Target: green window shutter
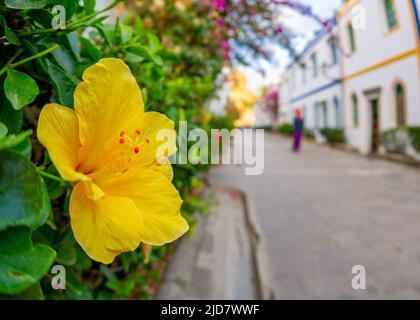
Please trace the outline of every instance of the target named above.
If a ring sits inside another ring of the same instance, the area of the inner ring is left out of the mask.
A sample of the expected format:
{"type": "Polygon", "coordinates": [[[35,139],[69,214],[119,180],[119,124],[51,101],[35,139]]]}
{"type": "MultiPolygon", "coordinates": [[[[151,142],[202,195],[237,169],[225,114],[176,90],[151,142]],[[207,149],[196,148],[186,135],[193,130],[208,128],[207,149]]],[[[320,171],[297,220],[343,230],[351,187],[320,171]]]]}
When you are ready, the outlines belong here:
{"type": "Polygon", "coordinates": [[[394,29],[397,25],[397,19],[395,9],[395,5],[394,0],[385,0],[385,7],[387,22],[389,31],[390,30],[394,29]]]}

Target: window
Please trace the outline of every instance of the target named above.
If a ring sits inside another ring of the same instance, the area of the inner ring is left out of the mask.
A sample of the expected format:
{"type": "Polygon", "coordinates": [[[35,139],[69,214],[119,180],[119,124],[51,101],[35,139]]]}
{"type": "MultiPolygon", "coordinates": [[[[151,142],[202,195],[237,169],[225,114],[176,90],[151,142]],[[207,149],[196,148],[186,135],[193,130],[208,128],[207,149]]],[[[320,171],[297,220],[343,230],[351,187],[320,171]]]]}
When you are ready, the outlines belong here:
{"type": "Polygon", "coordinates": [[[334,98],[334,102],[335,116],[336,128],[340,128],[341,126],[341,118],[340,105],[339,101],[337,97],[334,98]]]}
{"type": "Polygon", "coordinates": [[[359,125],[359,112],[358,99],[356,95],[353,95],[351,99],[352,101],[352,115],[353,125],[354,127],[358,127],[359,125]]]}
{"type": "Polygon", "coordinates": [[[306,64],[302,63],[301,65],[302,77],[302,83],[305,84],[306,84],[307,80],[307,69],[306,64]]]}
{"type": "Polygon", "coordinates": [[[329,127],[328,124],[328,111],[327,104],[326,102],[322,102],[322,108],[323,122],[323,126],[324,128],[328,128],[329,127]]]}
{"type": "Polygon", "coordinates": [[[356,51],[356,47],[355,34],[354,29],[352,23],[349,23],[347,27],[349,43],[349,45],[351,53],[354,53],[356,51]]]}
{"type": "Polygon", "coordinates": [[[384,0],[384,5],[386,16],[388,30],[392,30],[397,27],[398,23],[395,6],[395,4],[394,0],[384,0]]]}
{"type": "Polygon", "coordinates": [[[395,88],[396,106],[397,126],[405,126],[406,124],[406,100],[404,87],[400,84],[396,84],[395,88]]]}
{"type": "Polygon", "coordinates": [[[317,78],[318,74],[318,68],[317,57],[316,53],[313,53],[311,56],[312,70],[313,74],[313,78],[317,78]]]}
{"type": "Polygon", "coordinates": [[[331,61],[331,65],[334,66],[338,63],[338,57],[337,46],[336,39],[335,37],[331,37],[328,42],[330,49],[331,61]]]}
{"type": "Polygon", "coordinates": [[[315,105],[315,125],[317,129],[321,128],[321,122],[320,117],[321,119],[320,110],[320,105],[321,104],[317,103],[315,105]]]}

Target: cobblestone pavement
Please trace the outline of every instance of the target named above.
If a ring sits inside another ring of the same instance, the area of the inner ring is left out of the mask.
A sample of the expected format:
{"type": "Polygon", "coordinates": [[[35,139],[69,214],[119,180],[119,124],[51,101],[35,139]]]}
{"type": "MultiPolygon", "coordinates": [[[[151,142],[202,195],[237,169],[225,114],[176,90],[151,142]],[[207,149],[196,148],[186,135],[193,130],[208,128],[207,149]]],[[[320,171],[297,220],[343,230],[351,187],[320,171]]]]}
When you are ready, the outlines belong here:
{"type": "Polygon", "coordinates": [[[236,186],[246,191],[255,205],[272,260],[276,290],[280,299],[398,299],[403,298],[420,299],[420,171],[394,163],[366,158],[361,156],[306,143],[301,154],[293,154],[290,150],[290,141],[280,136],[265,133],[265,170],[262,176],[245,176],[243,168],[236,166],[222,166],[213,169],[212,178],[218,184],[236,186]],[[356,265],[364,265],[367,275],[367,290],[352,290],[352,267],[356,265]]]}

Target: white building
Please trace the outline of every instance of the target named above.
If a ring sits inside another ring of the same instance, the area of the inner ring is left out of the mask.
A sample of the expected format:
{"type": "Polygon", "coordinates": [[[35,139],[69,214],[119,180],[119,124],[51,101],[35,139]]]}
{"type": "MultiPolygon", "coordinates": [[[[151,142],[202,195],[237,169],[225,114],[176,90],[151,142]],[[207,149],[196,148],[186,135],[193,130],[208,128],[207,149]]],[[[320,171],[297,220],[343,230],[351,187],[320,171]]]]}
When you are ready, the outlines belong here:
{"type": "Polygon", "coordinates": [[[332,32],[324,30],[319,33],[307,46],[291,65],[287,69],[282,78],[282,83],[280,88],[281,122],[292,122],[295,109],[300,108],[303,112],[307,128],[316,129],[327,127],[342,127],[342,105],[341,101],[339,48],[338,44],[337,29],[335,26],[332,32]]]}
{"type": "Polygon", "coordinates": [[[343,127],[349,144],[366,154],[378,152],[380,135],[382,131],[400,126],[420,126],[420,0],[349,0],[344,3],[337,16],[338,25],[332,34],[324,31],[313,40],[295,62],[291,64],[282,77],[280,109],[282,115],[281,122],[291,122],[294,108],[302,108],[305,112],[307,128],[343,127]],[[335,35],[339,40],[335,49],[333,45],[335,35]]]}
{"type": "Polygon", "coordinates": [[[339,27],[342,51],[342,59],[343,99],[345,108],[344,121],[348,143],[354,146],[362,153],[374,153],[378,150],[380,133],[385,130],[406,125],[415,126],[420,124],[420,64],[418,0],[351,0],[346,3],[339,13],[339,27]]]}

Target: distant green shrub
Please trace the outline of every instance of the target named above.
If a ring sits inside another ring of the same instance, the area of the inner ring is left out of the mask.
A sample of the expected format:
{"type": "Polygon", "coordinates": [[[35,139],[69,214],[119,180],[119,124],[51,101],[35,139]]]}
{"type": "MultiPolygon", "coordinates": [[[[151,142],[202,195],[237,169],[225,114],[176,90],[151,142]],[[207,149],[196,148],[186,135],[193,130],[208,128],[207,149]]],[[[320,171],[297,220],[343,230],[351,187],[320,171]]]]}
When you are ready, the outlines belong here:
{"type": "Polygon", "coordinates": [[[411,139],[412,144],[415,149],[420,152],[420,127],[407,127],[408,133],[411,139]]]}
{"type": "Polygon", "coordinates": [[[315,134],[312,130],[305,128],[304,131],[304,136],[306,139],[313,140],[315,139],[315,134]]]}
{"type": "Polygon", "coordinates": [[[416,151],[420,152],[420,127],[401,127],[388,130],[381,133],[381,143],[385,148],[387,152],[396,153],[405,153],[407,145],[411,144],[416,151]]]}
{"type": "Polygon", "coordinates": [[[286,135],[287,136],[292,136],[294,132],[294,128],[292,124],[285,123],[285,124],[280,125],[280,128],[279,126],[278,131],[282,134],[286,135]]]}
{"type": "Polygon", "coordinates": [[[381,143],[387,152],[392,153],[399,153],[403,154],[405,151],[407,143],[408,135],[407,137],[407,132],[405,129],[401,128],[396,128],[388,130],[382,132],[381,135],[381,143]]]}
{"type": "Polygon", "coordinates": [[[343,129],[327,128],[321,129],[321,133],[326,139],[329,143],[334,144],[342,144],[346,143],[346,141],[345,134],[343,129]]]}

